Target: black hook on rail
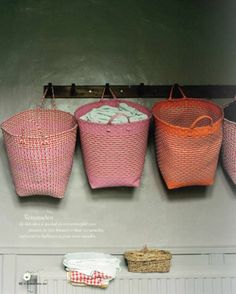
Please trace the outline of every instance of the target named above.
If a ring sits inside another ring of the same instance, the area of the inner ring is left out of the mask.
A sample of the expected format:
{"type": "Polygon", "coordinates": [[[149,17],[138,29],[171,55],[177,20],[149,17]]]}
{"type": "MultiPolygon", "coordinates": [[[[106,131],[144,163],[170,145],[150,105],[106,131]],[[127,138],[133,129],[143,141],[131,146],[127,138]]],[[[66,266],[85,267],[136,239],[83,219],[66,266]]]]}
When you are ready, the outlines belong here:
{"type": "Polygon", "coordinates": [[[145,93],[144,88],[144,83],[140,83],[138,87],[138,95],[141,99],[144,95],[144,91],[145,93]]]}
{"type": "MultiPolygon", "coordinates": [[[[52,97],[53,95],[53,87],[51,82],[49,82],[47,86],[44,86],[44,91],[46,91],[47,90],[45,98],[46,97],[52,97]]],[[[55,93],[54,94],[55,96],[55,93]]]]}
{"type": "Polygon", "coordinates": [[[72,83],[70,91],[70,95],[73,97],[74,96],[76,96],[76,87],[75,83],[72,83]]]}
{"type": "MultiPolygon", "coordinates": [[[[169,96],[172,85],[145,85],[143,82],[138,85],[111,85],[111,87],[109,83],[105,83],[105,96],[108,98],[112,96],[111,94],[110,87],[114,91],[118,98],[138,98],[136,97],[145,98],[168,98],[169,96]]],[[[52,83],[48,83],[48,84],[44,86],[44,93],[48,89],[46,96],[46,98],[51,98],[54,91],[55,98],[99,98],[101,94],[104,89],[104,85],[82,85],[78,86],[74,83],[70,85],[52,85],[52,83]]],[[[184,91],[188,97],[205,98],[231,98],[235,96],[236,90],[236,85],[185,85],[181,87],[184,91]]],[[[183,96],[180,92],[178,88],[179,84],[175,84],[173,93],[173,97],[179,98],[183,96]]]]}
{"type": "Polygon", "coordinates": [[[107,95],[111,95],[110,91],[110,87],[109,83],[106,83],[105,86],[105,93],[103,94],[107,95]]]}

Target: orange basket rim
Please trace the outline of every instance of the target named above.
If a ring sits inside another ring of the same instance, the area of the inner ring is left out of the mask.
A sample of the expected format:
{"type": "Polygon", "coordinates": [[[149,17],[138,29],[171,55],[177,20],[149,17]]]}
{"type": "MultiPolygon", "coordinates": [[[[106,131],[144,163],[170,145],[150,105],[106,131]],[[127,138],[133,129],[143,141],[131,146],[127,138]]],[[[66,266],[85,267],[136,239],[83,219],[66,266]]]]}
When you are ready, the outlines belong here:
{"type": "Polygon", "coordinates": [[[152,108],[152,113],[155,119],[156,119],[160,122],[169,127],[174,128],[181,130],[190,130],[191,128],[189,127],[183,127],[172,124],[167,122],[159,117],[155,112],[157,108],[159,108],[164,104],[175,103],[179,102],[180,103],[184,101],[195,102],[200,102],[211,105],[220,111],[220,115],[218,119],[211,125],[207,126],[195,127],[193,128],[194,130],[198,129],[199,130],[204,129],[208,127],[214,127],[216,126],[223,121],[224,116],[223,109],[221,106],[214,103],[205,99],[197,98],[190,98],[186,97],[184,98],[174,98],[166,100],[159,101],[154,104],[152,108]]]}

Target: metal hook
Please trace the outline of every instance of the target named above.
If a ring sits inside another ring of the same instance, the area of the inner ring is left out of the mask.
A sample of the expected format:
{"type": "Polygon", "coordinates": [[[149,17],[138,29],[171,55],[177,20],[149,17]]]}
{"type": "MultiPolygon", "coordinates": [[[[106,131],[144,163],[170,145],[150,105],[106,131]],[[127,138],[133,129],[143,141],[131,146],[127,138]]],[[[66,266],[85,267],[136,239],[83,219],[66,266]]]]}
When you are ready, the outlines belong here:
{"type": "Polygon", "coordinates": [[[143,97],[144,93],[144,83],[140,83],[138,87],[138,95],[139,97],[143,97]]]}
{"type": "Polygon", "coordinates": [[[111,93],[110,91],[110,87],[109,83],[106,83],[105,86],[105,91],[104,95],[109,95],[110,97],[111,93]]]}
{"type": "Polygon", "coordinates": [[[76,96],[76,87],[75,83],[72,83],[70,91],[70,95],[72,96],[76,96]]]}
{"type": "Polygon", "coordinates": [[[46,97],[52,97],[54,93],[51,81],[49,84],[48,82],[46,97]]]}
{"type": "Polygon", "coordinates": [[[179,85],[180,84],[176,83],[173,85],[173,89],[172,96],[175,97],[180,97],[179,94],[180,93],[179,90],[179,85]],[[175,94],[178,93],[178,95],[174,95],[175,92],[175,94]]]}

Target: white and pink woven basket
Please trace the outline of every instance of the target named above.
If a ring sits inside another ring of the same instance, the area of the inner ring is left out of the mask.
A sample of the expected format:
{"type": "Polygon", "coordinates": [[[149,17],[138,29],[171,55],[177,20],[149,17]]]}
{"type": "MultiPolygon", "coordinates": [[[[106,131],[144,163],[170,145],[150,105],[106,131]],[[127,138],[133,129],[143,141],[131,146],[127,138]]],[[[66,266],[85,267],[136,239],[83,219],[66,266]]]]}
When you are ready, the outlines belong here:
{"type": "Polygon", "coordinates": [[[104,100],[103,95],[100,101],[87,104],[80,107],[74,112],[79,125],[81,145],[86,173],[91,187],[96,188],[122,186],[137,187],[139,186],[143,170],[147,146],[147,141],[151,114],[149,110],[143,106],[130,101],[116,99],[114,94],[111,90],[114,100],[104,100]],[[95,108],[101,107],[102,105],[117,106],[120,102],[124,102],[142,112],[146,114],[148,118],[144,120],[135,122],[129,122],[121,124],[112,124],[111,122],[107,124],[102,124],[90,122],[81,119],[82,116],[95,108]]]}
{"type": "MultiPolygon", "coordinates": [[[[76,140],[77,123],[73,115],[69,113],[55,109],[55,106],[50,109],[38,108],[21,112],[4,121],[1,126],[8,157],[13,180],[15,186],[16,192],[19,196],[42,195],[46,195],[58,198],[63,198],[71,171],[76,140]]],[[[42,100],[43,105],[45,94],[42,100]]]]}
{"type": "Polygon", "coordinates": [[[235,101],[231,103],[227,106],[224,109],[224,115],[223,132],[222,155],[222,160],[224,168],[235,185],[236,185],[236,99],[235,101]]]}

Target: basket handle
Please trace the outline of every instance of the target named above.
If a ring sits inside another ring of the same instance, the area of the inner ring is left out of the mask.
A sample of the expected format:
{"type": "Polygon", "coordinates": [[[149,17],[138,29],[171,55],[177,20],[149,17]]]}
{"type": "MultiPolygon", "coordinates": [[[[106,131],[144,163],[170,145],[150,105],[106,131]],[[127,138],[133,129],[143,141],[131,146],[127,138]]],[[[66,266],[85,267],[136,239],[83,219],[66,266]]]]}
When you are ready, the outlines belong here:
{"type": "Polygon", "coordinates": [[[46,100],[45,98],[47,93],[49,90],[50,87],[52,93],[51,102],[51,109],[55,110],[56,108],[55,94],[54,89],[52,85],[51,85],[47,87],[44,92],[40,100],[41,101],[40,104],[40,108],[43,108],[45,104],[45,100],[46,100]]]}
{"type": "Polygon", "coordinates": [[[200,121],[204,119],[208,119],[210,122],[211,127],[213,125],[213,121],[212,117],[211,117],[207,115],[202,115],[204,116],[199,116],[192,124],[190,128],[192,129],[196,127],[196,124],[200,121]]]}
{"type": "Polygon", "coordinates": [[[222,106],[221,106],[223,109],[227,107],[232,103],[235,103],[236,101],[236,94],[233,99],[233,101],[230,101],[232,102],[222,104],[222,106]]]}
{"type": "Polygon", "coordinates": [[[145,253],[148,252],[148,248],[146,244],[145,245],[141,250],[141,251],[145,253]]]}
{"type": "MultiPolygon", "coordinates": [[[[171,88],[170,93],[168,100],[174,99],[173,98],[173,93],[175,86],[174,84],[171,88]]],[[[182,98],[188,98],[180,86],[177,86],[178,89],[182,95],[182,98]]]]}
{"type": "MultiPolygon", "coordinates": [[[[54,89],[52,85],[46,88],[41,98],[41,102],[39,108],[40,109],[42,109],[44,107],[45,103],[45,98],[47,93],[50,87],[52,92],[51,104],[51,108],[52,110],[56,110],[56,106],[54,89]]],[[[32,115],[30,120],[36,127],[40,136],[42,137],[43,141],[42,140],[42,145],[48,145],[48,141],[45,135],[44,135],[42,130],[36,121],[34,116],[34,112],[32,112],[32,115]]],[[[25,134],[25,130],[23,127],[21,133],[20,139],[21,137],[20,142],[21,144],[25,144],[25,137],[24,139],[25,134]]],[[[37,112],[37,107],[35,111],[37,112]]]]}
{"type": "Polygon", "coordinates": [[[117,98],[115,94],[111,88],[109,87],[104,87],[101,98],[100,97],[100,101],[103,101],[104,99],[106,89],[108,88],[110,93],[111,93],[113,99],[116,100],[117,100],[117,98]]]}
{"type": "Polygon", "coordinates": [[[118,117],[126,117],[129,123],[130,123],[130,119],[126,114],[122,113],[118,113],[114,115],[113,115],[108,122],[108,125],[111,125],[114,119],[118,117]]]}

